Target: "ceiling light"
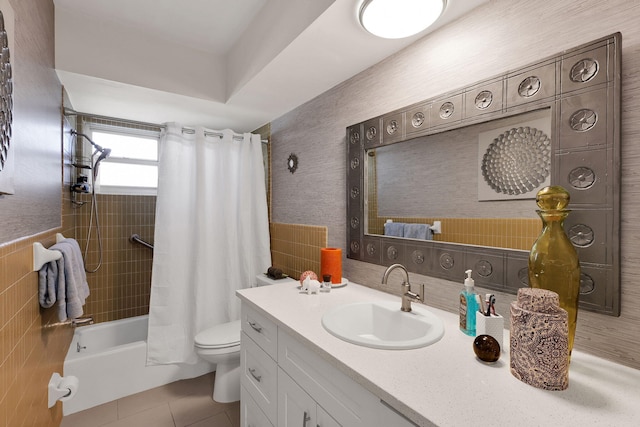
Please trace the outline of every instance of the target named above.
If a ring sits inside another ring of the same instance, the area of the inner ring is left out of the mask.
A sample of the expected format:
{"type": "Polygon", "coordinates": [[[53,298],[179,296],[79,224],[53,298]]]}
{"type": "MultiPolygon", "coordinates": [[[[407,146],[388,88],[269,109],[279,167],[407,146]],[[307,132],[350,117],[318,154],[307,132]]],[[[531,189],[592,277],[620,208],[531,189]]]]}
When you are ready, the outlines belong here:
{"type": "Polygon", "coordinates": [[[360,10],[359,18],[362,26],[369,32],[379,37],[393,39],[408,37],[418,33],[430,26],[441,16],[446,4],[446,0],[364,0],[360,10]]]}

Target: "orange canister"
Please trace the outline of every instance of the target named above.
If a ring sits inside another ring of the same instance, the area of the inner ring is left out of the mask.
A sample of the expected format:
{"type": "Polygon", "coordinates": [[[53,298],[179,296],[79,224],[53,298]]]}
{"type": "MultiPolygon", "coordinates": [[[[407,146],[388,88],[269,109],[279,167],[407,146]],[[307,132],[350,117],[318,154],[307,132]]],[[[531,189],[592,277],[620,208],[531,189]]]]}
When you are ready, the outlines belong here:
{"type": "Polygon", "coordinates": [[[342,284],[342,252],[340,248],[321,248],[321,277],[325,275],[331,275],[331,284],[342,284]]]}

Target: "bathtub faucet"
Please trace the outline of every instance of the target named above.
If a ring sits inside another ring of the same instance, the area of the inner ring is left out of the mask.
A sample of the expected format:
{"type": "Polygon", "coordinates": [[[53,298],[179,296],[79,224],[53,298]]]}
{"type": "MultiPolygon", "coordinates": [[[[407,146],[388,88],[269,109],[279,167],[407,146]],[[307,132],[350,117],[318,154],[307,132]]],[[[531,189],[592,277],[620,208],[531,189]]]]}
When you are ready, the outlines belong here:
{"type": "Polygon", "coordinates": [[[71,322],[71,326],[74,328],[79,326],[83,326],[93,324],[94,322],[93,317],[89,316],[87,317],[72,319],[71,322]]]}

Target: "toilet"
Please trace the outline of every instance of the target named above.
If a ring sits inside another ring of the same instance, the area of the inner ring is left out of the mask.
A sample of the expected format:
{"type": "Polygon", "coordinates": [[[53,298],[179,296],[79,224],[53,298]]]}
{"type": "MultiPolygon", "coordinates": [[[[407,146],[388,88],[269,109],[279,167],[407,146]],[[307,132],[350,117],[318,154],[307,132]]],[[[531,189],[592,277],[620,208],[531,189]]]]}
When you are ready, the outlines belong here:
{"type": "MultiPolygon", "coordinates": [[[[216,370],[214,383],[213,400],[222,403],[234,402],[240,400],[240,380],[241,376],[240,359],[240,345],[241,321],[237,320],[211,327],[200,332],[195,336],[194,342],[196,353],[203,359],[216,365],[216,370]]],[[[255,282],[252,287],[269,285],[279,283],[289,282],[296,283],[293,279],[288,278],[277,280],[273,280],[261,274],[256,276],[255,282]]]]}
{"type": "Polygon", "coordinates": [[[203,359],[211,363],[216,364],[216,370],[214,384],[213,400],[222,403],[234,402],[240,399],[240,339],[241,325],[240,320],[213,326],[197,334],[194,341],[197,355],[203,359]]]}

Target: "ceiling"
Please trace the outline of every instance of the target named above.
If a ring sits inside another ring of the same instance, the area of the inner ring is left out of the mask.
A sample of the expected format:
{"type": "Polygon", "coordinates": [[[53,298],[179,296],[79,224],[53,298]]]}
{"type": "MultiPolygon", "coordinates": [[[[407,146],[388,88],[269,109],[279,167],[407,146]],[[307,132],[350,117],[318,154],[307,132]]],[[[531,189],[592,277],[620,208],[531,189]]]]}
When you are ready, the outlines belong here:
{"type": "Polygon", "coordinates": [[[458,18],[488,0],[448,0],[444,14],[433,27],[415,36],[400,40],[380,39],[368,33],[359,25],[357,14],[362,0],[55,0],[55,66],[60,79],[67,91],[74,109],[81,112],[153,123],[177,122],[188,126],[202,125],[216,129],[230,128],[240,132],[250,131],[282,115],[396,52],[441,26],[458,18]]]}

